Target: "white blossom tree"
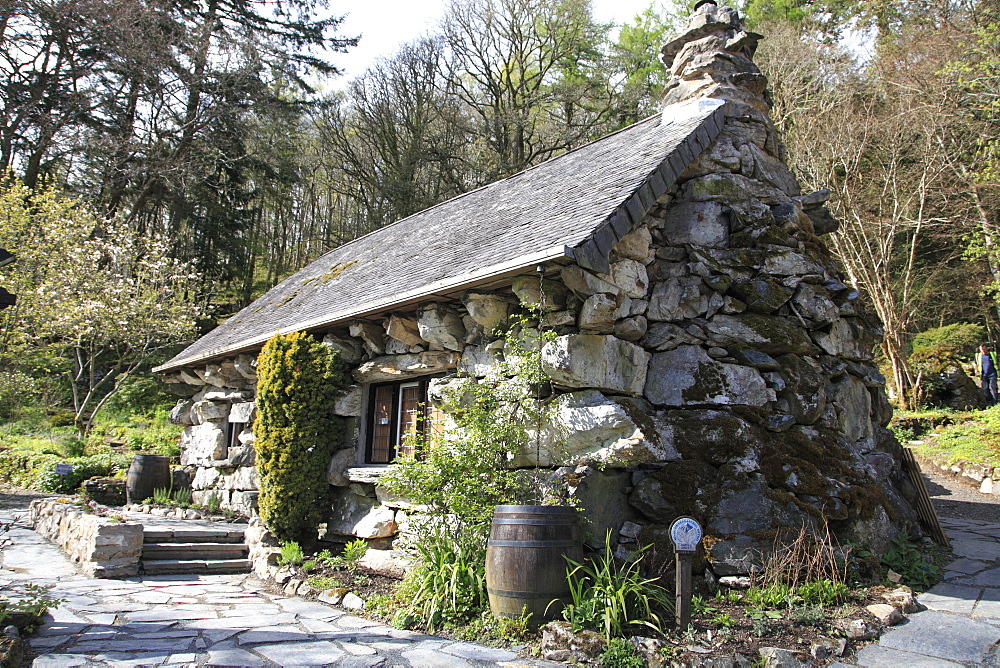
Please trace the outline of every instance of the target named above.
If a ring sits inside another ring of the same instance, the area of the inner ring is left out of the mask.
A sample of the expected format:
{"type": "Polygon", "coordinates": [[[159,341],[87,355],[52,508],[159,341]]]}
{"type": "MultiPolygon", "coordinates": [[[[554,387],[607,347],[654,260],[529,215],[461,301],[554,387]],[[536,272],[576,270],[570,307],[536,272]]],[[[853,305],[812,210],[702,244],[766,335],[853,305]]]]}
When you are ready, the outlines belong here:
{"type": "Polygon", "coordinates": [[[196,301],[198,277],[189,264],[170,257],[166,239],[155,235],[142,237],[116,219],[102,219],[80,202],[63,196],[51,185],[32,190],[13,179],[0,186],[0,246],[15,254],[17,262],[3,271],[0,283],[19,299],[5,320],[0,362],[9,369],[16,368],[20,356],[27,351],[47,350],[66,358],[77,424],[85,434],[93,418],[122,382],[142,367],[157,350],[193,337],[200,309],[196,301]]]}

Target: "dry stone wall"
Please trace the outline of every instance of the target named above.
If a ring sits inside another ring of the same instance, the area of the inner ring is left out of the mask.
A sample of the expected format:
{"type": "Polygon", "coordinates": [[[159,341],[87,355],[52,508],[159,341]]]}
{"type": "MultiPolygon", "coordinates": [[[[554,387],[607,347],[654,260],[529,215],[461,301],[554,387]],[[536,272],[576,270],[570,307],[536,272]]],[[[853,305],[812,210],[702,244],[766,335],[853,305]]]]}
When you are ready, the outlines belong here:
{"type": "Polygon", "coordinates": [[[30,518],[36,531],[48,540],[60,546],[78,568],[88,577],[101,578],[133,577],[137,575],[143,542],[143,528],[141,524],[120,522],[114,519],[85,512],[66,499],[50,498],[33,500],[30,507],[30,518]]]}

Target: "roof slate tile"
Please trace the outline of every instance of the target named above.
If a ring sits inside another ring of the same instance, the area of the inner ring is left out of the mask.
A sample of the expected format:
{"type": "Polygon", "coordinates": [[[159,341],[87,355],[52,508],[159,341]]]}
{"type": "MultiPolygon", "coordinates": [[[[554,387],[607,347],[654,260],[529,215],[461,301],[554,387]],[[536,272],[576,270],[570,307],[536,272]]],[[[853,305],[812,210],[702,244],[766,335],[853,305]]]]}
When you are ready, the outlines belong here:
{"type": "MultiPolygon", "coordinates": [[[[689,163],[697,149],[695,134],[707,129],[712,138],[718,133],[717,105],[703,102],[667,106],[664,112],[517,174],[426,209],[330,251],[272,289],[156,370],[166,371],[261,345],[276,333],[326,327],[494,275],[531,267],[547,259],[573,256],[571,249],[590,241],[578,258],[595,251],[593,241],[607,220],[627,208],[633,216],[642,214],[638,192],[656,169],[661,176],[684,169],[664,169],[666,161],[689,163]]],[[[655,197],[675,181],[656,179],[655,197]]],[[[606,266],[607,238],[602,236],[598,242],[606,266]]]]}

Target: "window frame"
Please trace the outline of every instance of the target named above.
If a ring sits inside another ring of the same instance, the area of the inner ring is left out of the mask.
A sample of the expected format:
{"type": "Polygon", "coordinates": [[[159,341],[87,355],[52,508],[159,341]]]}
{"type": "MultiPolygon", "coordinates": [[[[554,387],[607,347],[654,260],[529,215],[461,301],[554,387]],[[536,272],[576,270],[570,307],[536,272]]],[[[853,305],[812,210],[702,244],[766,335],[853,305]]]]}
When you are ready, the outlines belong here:
{"type": "Polygon", "coordinates": [[[234,422],[227,419],[226,440],[227,451],[230,448],[243,447],[243,444],[239,440],[240,434],[247,428],[250,423],[244,422],[234,422]]]}
{"type": "Polygon", "coordinates": [[[402,455],[412,454],[401,450],[401,428],[404,424],[403,417],[404,387],[418,387],[417,405],[423,407],[417,424],[422,433],[427,434],[429,427],[428,421],[434,409],[428,399],[429,380],[440,376],[420,376],[385,382],[370,384],[367,389],[366,409],[363,418],[364,435],[363,462],[365,466],[387,466],[395,461],[402,455]],[[376,452],[386,452],[387,448],[381,447],[376,450],[376,439],[382,437],[376,434],[379,410],[378,406],[380,391],[392,387],[391,408],[388,418],[389,440],[388,455],[379,455],[386,457],[386,461],[376,461],[376,452]]]}

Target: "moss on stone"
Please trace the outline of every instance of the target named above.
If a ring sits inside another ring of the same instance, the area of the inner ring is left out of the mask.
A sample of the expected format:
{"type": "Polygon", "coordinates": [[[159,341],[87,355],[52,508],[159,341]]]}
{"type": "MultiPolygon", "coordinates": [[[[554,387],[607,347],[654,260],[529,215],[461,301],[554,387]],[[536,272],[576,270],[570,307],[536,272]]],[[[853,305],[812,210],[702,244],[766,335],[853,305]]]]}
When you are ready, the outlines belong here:
{"type": "Polygon", "coordinates": [[[841,493],[840,498],[852,509],[857,512],[858,517],[865,521],[871,521],[875,516],[875,510],[879,505],[884,509],[892,521],[896,521],[896,514],[883,490],[872,481],[853,485],[845,493],[841,493]]]}
{"type": "Polygon", "coordinates": [[[682,391],[681,396],[686,403],[691,404],[709,403],[710,399],[727,393],[728,388],[715,363],[710,363],[701,362],[694,376],[694,384],[682,391]]]}

